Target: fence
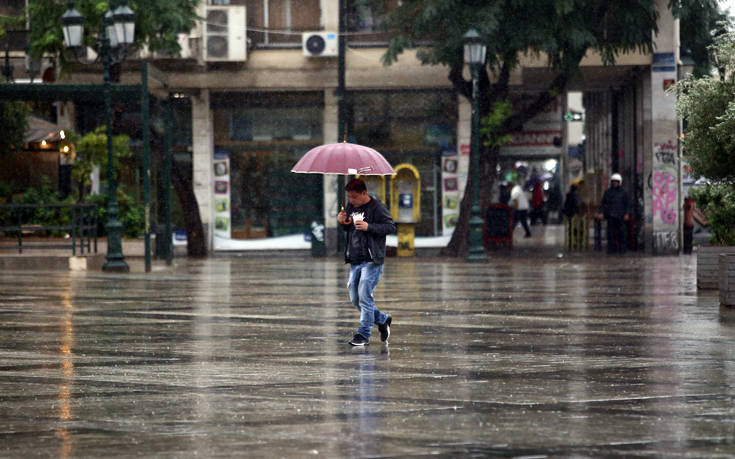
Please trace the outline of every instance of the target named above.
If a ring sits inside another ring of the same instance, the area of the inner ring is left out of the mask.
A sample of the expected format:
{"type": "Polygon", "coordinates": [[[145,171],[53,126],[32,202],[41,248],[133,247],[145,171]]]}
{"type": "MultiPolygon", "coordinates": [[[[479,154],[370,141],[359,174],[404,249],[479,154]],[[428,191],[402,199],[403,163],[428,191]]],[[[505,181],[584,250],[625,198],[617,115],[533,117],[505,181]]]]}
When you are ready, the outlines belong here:
{"type": "Polygon", "coordinates": [[[76,255],[78,245],[82,254],[86,251],[97,253],[97,246],[98,206],[94,204],[5,204],[0,206],[0,231],[7,237],[17,238],[17,244],[9,245],[0,244],[0,250],[11,249],[17,249],[20,254],[25,249],[72,249],[72,255],[76,255]],[[40,243],[24,244],[24,238],[34,233],[44,236],[54,233],[62,233],[64,242],[60,242],[54,238],[45,239],[40,243]],[[52,225],[45,225],[38,222],[57,222],[52,225]],[[72,241],[66,243],[67,238],[72,241]]]}

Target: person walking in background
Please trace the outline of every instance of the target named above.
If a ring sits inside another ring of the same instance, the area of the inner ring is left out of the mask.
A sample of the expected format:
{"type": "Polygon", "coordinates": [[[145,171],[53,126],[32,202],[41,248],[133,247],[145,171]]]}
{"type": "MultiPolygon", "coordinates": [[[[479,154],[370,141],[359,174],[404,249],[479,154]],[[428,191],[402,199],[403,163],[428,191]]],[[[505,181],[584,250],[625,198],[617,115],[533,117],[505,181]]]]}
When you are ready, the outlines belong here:
{"type": "Polygon", "coordinates": [[[607,253],[625,253],[627,249],[627,222],[629,219],[629,209],[628,194],[622,187],[622,177],[618,172],[611,175],[611,186],[607,189],[603,195],[599,212],[597,216],[598,219],[605,218],[607,222],[607,253]]]}
{"type": "Polygon", "coordinates": [[[514,209],[513,216],[513,227],[514,229],[519,221],[522,225],[525,231],[525,237],[527,238],[531,237],[531,232],[528,225],[528,216],[529,204],[528,199],[520,185],[519,185],[513,181],[509,181],[508,185],[511,189],[510,199],[511,205],[514,209]]]}
{"type": "Polygon", "coordinates": [[[544,206],[544,200],[545,196],[543,188],[543,181],[537,177],[531,190],[532,195],[531,196],[529,216],[531,226],[535,225],[536,221],[539,220],[545,225],[546,221],[544,206]]]}
{"type": "Polygon", "coordinates": [[[382,275],[386,244],[386,235],[396,233],[396,226],[386,206],[378,200],[368,195],[365,183],[359,179],[353,179],[345,187],[349,203],[346,210],[342,210],[337,217],[346,235],[345,262],[351,265],[348,286],[350,300],[360,312],[360,325],[355,336],[347,342],[354,346],[368,345],[373,325],[378,324],[381,340],[386,342],[390,335],[391,315],[381,312],[374,303],[373,293],[382,275]]]}

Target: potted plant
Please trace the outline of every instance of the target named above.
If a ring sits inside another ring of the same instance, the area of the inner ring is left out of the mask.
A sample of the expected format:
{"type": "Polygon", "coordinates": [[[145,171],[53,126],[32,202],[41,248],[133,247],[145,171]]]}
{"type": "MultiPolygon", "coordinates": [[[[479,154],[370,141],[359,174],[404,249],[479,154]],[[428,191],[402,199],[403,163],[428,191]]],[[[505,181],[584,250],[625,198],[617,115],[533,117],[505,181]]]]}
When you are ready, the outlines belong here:
{"type": "MultiPolygon", "coordinates": [[[[714,68],[713,74],[699,78],[688,77],[678,82],[672,89],[677,95],[677,112],[686,123],[683,145],[684,156],[697,174],[707,178],[709,182],[707,186],[694,188],[690,193],[699,207],[706,213],[713,235],[710,247],[699,247],[697,253],[697,284],[699,288],[717,288],[721,283],[719,254],[735,254],[735,34],[731,25],[723,24],[720,33],[711,49],[711,55],[714,68]]],[[[735,256],[725,256],[723,260],[725,270],[729,271],[728,260],[732,260],[735,271],[735,256]]],[[[735,281],[722,287],[735,289],[735,281]]]]}

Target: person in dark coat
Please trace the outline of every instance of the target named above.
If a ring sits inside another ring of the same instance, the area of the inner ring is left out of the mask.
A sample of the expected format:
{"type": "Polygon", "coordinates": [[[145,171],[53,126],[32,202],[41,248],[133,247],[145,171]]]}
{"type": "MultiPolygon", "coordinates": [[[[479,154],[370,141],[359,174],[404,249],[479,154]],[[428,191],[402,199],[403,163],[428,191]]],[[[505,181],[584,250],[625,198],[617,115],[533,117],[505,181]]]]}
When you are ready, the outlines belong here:
{"type": "Polygon", "coordinates": [[[607,253],[625,253],[627,248],[627,222],[629,219],[629,208],[628,193],[621,187],[622,179],[620,173],[614,173],[611,177],[611,187],[606,190],[601,201],[600,212],[596,218],[605,218],[607,222],[607,253]]]}
{"type": "Polygon", "coordinates": [[[563,206],[563,214],[570,219],[578,214],[581,202],[581,198],[579,194],[578,186],[573,184],[570,188],[566,195],[563,206]]]}
{"type": "Polygon", "coordinates": [[[360,325],[354,337],[347,342],[354,346],[364,346],[368,344],[373,326],[378,325],[381,341],[386,342],[390,335],[391,315],[381,312],[374,303],[373,292],[382,276],[386,247],[386,235],[395,233],[397,229],[389,211],[384,204],[368,195],[365,183],[359,179],[353,179],[345,187],[349,203],[346,209],[340,212],[337,219],[346,233],[345,262],[351,264],[348,286],[351,303],[360,311],[360,325]]]}

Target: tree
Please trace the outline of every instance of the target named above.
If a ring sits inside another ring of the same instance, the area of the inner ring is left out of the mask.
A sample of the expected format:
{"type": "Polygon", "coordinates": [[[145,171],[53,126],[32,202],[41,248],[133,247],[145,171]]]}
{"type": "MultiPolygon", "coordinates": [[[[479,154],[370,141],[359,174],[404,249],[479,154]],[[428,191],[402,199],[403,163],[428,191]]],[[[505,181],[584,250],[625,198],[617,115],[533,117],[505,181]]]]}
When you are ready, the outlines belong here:
{"type": "MultiPolygon", "coordinates": [[[[0,101],[0,155],[16,151],[22,149],[25,141],[25,134],[28,129],[28,110],[25,102],[15,101],[0,101]]],[[[0,16],[0,43],[7,39],[7,31],[17,29],[23,25],[18,18],[0,16]]]]}
{"type": "MultiPolygon", "coordinates": [[[[181,50],[178,40],[178,34],[187,33],[195,27],[197,19],[196,7],[200,0],[128,0],[128,5],[135,11],[136,25],[134,48],[139,48],[145,45],[151,52],[158,51],[177,56],[181,50]]],[[[68,7],[66,2],[55,0],[33,0],[28,6],[30,25],[30,54],[34,56],[47,55],[55,56],[62,72],[66,72],[72,63],[67,52],[64,48],[61,16],[68,7]]],[[[184,211],[188,237],[188,253],[192,256],[205,256],[207,252],[205,239],[198,207],[191,181],[176,181],[176,188],[184,211]]],[[[98,43],[92,38],[99,33],[102,22],[101,18],[108,10],[116,8],[118,1],[76,0],[73,5],[85,18],[85,44],[99,52],[98,43]]],[[[113,76],[120,73],[112,69],[113,76]]]]}
{"type": "MultiPolygon", "coordinates": [[[[127,4],[135,13],[136,31],[134,49],[147,44],[149,51],[161,51],[177,56],[181,50],[178,42],[178,34],[187,33],[196,26],[196,7],[200,0],[128,0],[127,4]]],[[[69,63],[64,52],[63,33],[61,25],[61,17],[68,7],[68,3],[56,0],[32,0],[28,5],[30,44],[30,53],[35,56],[48,55],[57,56],[63,71],[69,63]]],[[[96,0],[76,0],[73,5],[85,18],[85,45],[92,48],[99,54],[99,44],[94,39],[99,33],[102,26],[102,18],[108,11],[117,7],[119,0],[100,1],[96,0]]]]}
{"type": "Polygon", "coordinates": [[[706,212],[714,233],[713,242],[718,244],[735,245],[735,32],[730,26],[721,28],[726,30],[718,36],[715,43],[710,49],[715,70],[713,75],[698,77],[691,76],[680,81],[671,89],[677,96],[677,113],[686,123],[685,134],[683,143],[684,157],[696,173],[714,182],[702,188],[693,189],[691,193],[700,208],[706,212]]]}
{"type": "MultiPolygon", "coordinates": [[[[487,141],[481,151],[479,176],[481,204],[483,208],[488,204],[500,144],[507,133],[517,130],[566,90],[568,82],[578,75],[580,61],[589,51],[598,51],[605,64],[614,64],[616,55],[633,50],[652,52],[651,36],[657,29],[658,12],[653,0],[504,0],[486,1],[464,0],[405,0],[387,16],[385,26],[393,35],[388,49],[384,56],[384,64],[391,65],[405,49],[418,48],[417,55],[423,64],[443,64],[449,67],[448,77],[457,92],[471,99],[472,83],[463,77],[463,35],[471,26],[478,30],[487,47],[487,65],[480,75],[480,115],[485,118],[492,113],[492,120],[484,122],[484,135],[487,141]],[[510,93],[510,75],[519,65],[520,58],[528,54],[545,58],[554,75],[545,88],[536,92],[532,102],[520,110],[503,115],[505,108],[497,104],[508,104],[510,93]]],[[[473,182],[470,170],[456,230],[442,254],[456,256],[467,254],[468,232],[473,182]]],[[[672,0],[669,5],[678,12],[689,7],[698,0],[672,0]]]]}
{"type": "MultiPolygon", "coordinates": [[[[77,201],[82,202],[91,184],[90,175],[95,165],[102,171],[106,171],[108,161],[106,128],[102,126],[83,136],[70,132],[68,143],[76,151],[76,156],[72,170],[72,177],[78,188],[77,201]]],[[[120,159],[130,158],[132,154],[129,145],[130,138],[126,135],[113,136],[113,170],[120,172],[120,159]]]]}

